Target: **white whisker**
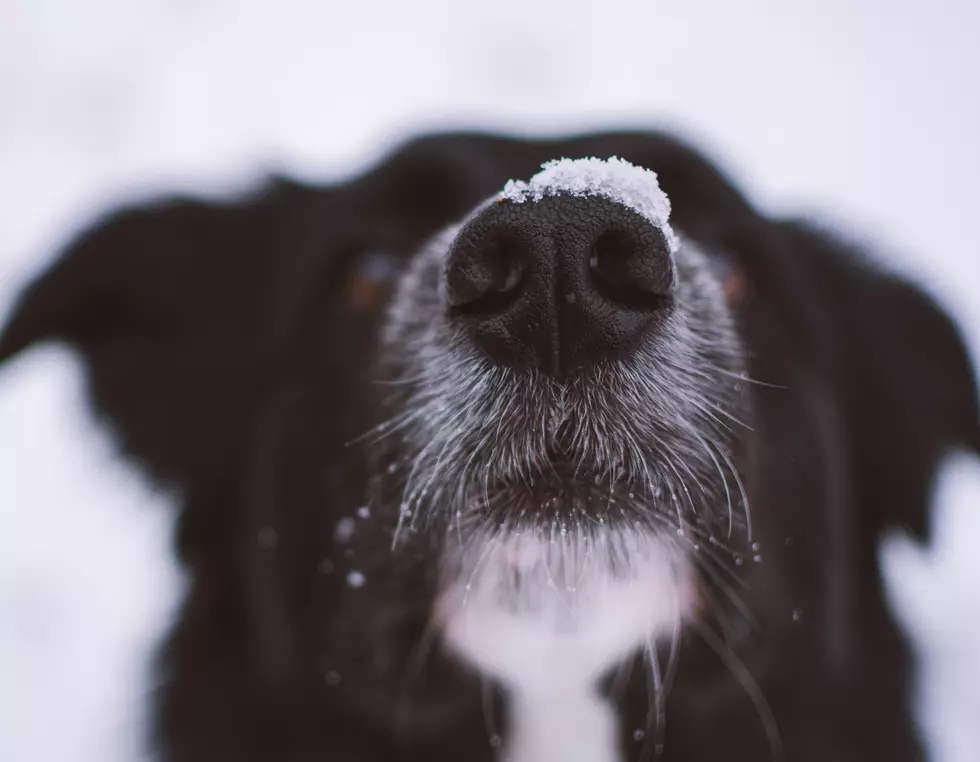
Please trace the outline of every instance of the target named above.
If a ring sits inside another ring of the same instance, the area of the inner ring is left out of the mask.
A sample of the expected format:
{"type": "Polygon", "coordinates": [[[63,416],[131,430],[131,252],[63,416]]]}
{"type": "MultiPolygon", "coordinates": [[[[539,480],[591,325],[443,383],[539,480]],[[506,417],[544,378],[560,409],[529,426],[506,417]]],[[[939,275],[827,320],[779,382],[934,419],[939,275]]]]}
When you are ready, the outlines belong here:
{"type": "Polygon", "coordinates": [[[783,762],[783,746],[775,716],[762,690],[748,669],[732,648],[723,643],[711,629],[701,622],[694,622],[693,628],[719,657],[742,687],[755,707],[769,744],[771,762],[783,762]]]}

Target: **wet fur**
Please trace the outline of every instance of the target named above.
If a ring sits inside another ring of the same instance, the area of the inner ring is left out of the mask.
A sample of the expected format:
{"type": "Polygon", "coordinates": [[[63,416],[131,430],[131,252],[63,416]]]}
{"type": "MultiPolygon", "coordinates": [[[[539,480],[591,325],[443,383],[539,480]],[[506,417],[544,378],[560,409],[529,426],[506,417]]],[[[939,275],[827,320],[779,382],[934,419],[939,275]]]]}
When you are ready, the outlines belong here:
{"type": "Polygon", "coordinates": [[[497,752],[491,736],[508,734],[507,698],[443,648],[431,614],[445,575],[446,542],[484,542],[501,528],[473,520],[527,500],[525,482],[546,480],[553,454],[599,467],[559,514],[576,526],[590,526],[589,490],[613,497],[626,520],[680,536],[697,574],[699,616],[677,634],[674,655],[649,650],[633,667],[608,675],[603,689],[616,703],[623,758],[679,760],[919,760],[923,756],[910,711],[908,649],[883,601],[875,541],[891,525],[928,537],[928,503],[937,461],[953,447],[980,451],[980,427],[973,376],[955,328],[920,290],[884,272],[837,238],[806,224],[764,219],[702,158],[664,135],[621,134],[529,142],[478,135],[433,136],[409,143],[360,177],[323,189],[282,181],[223,204],[181,199],[118,212],[76,238],[55,265],[25,291],[0,339],[0,361],[42,339],[77,345],[88,362],[92,403],[125,452],[181,501],[176,544],[192,585],[160,655],[154,748],[166,760],[490,760],[497,752]],[[630,363],[608,370],[601,387],[584,379],[565,388],[486,366],[416,300],[435,298],[440,235],[511,178],[527,178],[548,158],[612,154],[656,170],[673,204],[672,224],[688,243],[690,260],[677,260],[692,298],[666,318],[674,323],[630,363]],[[745,294],[723,309],[708,260],[742,275],[745,294]],[[517,436],[501,437],[495,421],[511,419],[517,436]],[[598,429],[561,422],[603,421],[598,429]],[[622,394],[640,402],[624,412],[622,394]]]}

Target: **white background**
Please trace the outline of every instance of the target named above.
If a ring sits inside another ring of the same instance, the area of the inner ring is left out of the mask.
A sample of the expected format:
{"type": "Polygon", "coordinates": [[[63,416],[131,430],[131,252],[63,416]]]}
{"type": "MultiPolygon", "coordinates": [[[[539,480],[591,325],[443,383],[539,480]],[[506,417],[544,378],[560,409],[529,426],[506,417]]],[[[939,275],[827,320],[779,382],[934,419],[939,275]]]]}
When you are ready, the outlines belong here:
{"type": "MultiPolygon", "coordinates": [[[[134,193],[189,187],[209,192],[242,187],[271,167],[322,179],[359,169],[400,136],[428,127],[467,126],[560,132],[592,126],[671,125],[708,150],[768,212],[811,212],[884,249],[893,264],[925,282],[959,318],[976,358],[980,355],[980,44],[980,5],[970,0],[824,0],[816,2],[697,0],[631,3],[615,0],[580,6],[568,0],[468,2],[258,2],[254,0],[1,0],[0,5],[0,319],[19,285],[89,216],[134,193]]],[[[84,413],[81,368],[70,352],[48,346],[0,370],[0,759],[16,762],[121,762],[140,758],[147,660],[180,595],[181,578],[170,557],[168,503],[114,456],[111,445],[84,413]]],[[[921,550],[898,537],[882,553],[892,595],[921,655],[920,718],[940,762],[976,762],[980,749],[980,467],[963,459],[944,473],[936,506],[939,535],[933,547],[921,550]]]]}

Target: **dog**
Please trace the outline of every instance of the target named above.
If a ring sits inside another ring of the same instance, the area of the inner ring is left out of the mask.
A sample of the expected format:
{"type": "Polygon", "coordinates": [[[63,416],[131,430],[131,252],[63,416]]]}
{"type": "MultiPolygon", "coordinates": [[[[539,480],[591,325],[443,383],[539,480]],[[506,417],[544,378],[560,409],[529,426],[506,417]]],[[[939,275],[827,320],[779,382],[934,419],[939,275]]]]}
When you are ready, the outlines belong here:
{"type": "Polygon", "coordinates": [[[691,148],[663,133],[603,133],[554,140],[447,133],[413,139],[360,176],[321,188],[281,178],[226,202],[172,198],[116,211],[77,237],[49,269],[23,291],[0,338],[0,363],[42,339],[67,342],[85,357],[92,407],[126,456],[181,503],[175,541],[190,587],[158,657],[151,744],[156,758],[174,762],[453,761],[491,762],[915,761],[925,757],[910,709],[910,658],[904,638],[884,601],[875,543],[892,526],[927,540],[930,491],[938,463],[952,449],[980,452],[980,416],[973,373],[955,326],[922,290],[889,272],[842,238],[807,222],[768,219],[752,209],[727,178],[691,148]]]}

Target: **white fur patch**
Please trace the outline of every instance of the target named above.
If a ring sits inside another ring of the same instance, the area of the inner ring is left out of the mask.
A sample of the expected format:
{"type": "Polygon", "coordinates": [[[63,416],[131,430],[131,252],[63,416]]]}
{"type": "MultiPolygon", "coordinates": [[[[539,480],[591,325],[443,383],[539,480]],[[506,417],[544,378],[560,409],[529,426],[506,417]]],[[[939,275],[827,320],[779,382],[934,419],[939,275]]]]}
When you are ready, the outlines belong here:
{"type": "Polygon", "coordinates": [[[544,197],[562,194],[581,196],[600,196],[629,207],[664,232],[672,253],[678,249],[678,241],[668,222],[671,207],[669,199],[661,189],[655,172],[612,156],[607,160],[593,158],[553,160],[542,165],[542,169],[527,182],[510,180],[499,197],[515,203],[522,203],[528,200],[537,201],[544,197]]]}
{"type": "Polygon", "coordinates": [[[490,537],[467,550],[456,577],[448,582],[436,608],[448,647],[483,673],[501,682],[509,691],[512,712],[509,737],[503,740],[506,762],[614,762],[619,759],[619,732],[612,709],[597,693],[596,681],[607,671],[660,636],[673,633],[693,606],[690,570],[680,553],[668,542],[651,534],[600,527],[596,530],[579,528],[549,535],[531,531],[490,537]]]}

